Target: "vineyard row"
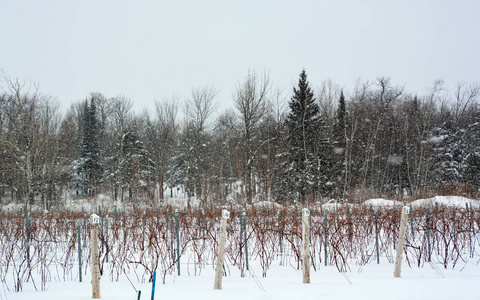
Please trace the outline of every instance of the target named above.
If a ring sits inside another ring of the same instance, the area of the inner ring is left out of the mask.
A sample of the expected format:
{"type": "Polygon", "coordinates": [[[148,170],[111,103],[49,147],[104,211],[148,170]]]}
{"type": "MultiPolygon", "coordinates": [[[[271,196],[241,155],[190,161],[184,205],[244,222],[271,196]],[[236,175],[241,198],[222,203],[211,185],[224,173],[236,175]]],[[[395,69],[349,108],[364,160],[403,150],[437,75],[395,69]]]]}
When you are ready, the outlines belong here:
{"type": "MultiPolygon", "coordinates": [[[[167,275],[175,273],[199,276],[205,267],[213,268],[216,260],[221,209],[179,211],[169,207],[162,207],[157,209],[125,211],[117,210],[76,213],[66,211],[28,214],[17,212],[0,214],[0,278],[10,290],[21,291],[25,283],[30,282],[38,289],[44,290],[49,281],[81,280],[90,268],[88,215],[96,212],[101,218],[100,229],[100,272],[115,282],[123,273],[132,274],[141,282],[150,281],[155,270],[164,282],[167,275]]],[[[380,263],[380,258],[393,264],[400,221],[401,207],[375,208],[362,205],[342,205],[328,211],[321,207],[311,208],[310,225],[310,256],[312,268],[316,271],[323,265],[334,265],[341,272],[351,271],[353,266],[362,266],[368,263],[380,263]]],[[[225,275],[237,272],[244,277],[249,268],[249,260],[259,264],[262,270],[262,276],[266,276],[272,263],[276,262],[283,266],[297,269],[301,268],[302,227],[301,210],[293,207],[278,209],[252,207],[244,211],[232,208],[227,228],[227,242],[225,252],[225,275]]],[[[434,206],[411,209],[406,239],[405,258],[408,265],[422,267],[427,263],[441,264],[444,268],[455,267],[472,259],[480,260],[479,210],[468,205],[464,208],[434,206]]]]}

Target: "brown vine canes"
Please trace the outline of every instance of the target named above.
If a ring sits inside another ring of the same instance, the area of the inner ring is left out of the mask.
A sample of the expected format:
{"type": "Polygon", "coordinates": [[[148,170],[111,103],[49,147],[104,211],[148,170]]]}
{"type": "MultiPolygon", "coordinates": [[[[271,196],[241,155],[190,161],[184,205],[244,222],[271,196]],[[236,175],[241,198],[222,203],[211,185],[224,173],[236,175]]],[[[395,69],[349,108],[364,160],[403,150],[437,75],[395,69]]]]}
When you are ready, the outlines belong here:
{"type": "Polygon", "coordinates": [[[271,217],[267,219],[263,211],[263,214],[257,210],[255,210],[251,217],[252,221],[251,222],[252,231],[254,234],[254,246],[252,250],[255,254],[254,258],[259,259],[262,270],[262,276],[265,277],[275,255],[276,243],[272,241],[272,236],[275,237],[274,232],[275,232],[274,228],[275,224],[273,223],[271,217]]]}
{"type": "MultiPolygon", "coordinates": [[[[4,255],[0,257],[0,277],[10,289],[21,290],[25,283],[36,285],[39,290],[52,280],[65,281],[76,277],[73,267],[77,260],[75,252],[79,238],[88,240],[88,234],[83,238],[84,226],[79,237],[76,221],[82,223],[83,213],[71,214],[55,212],[49,213],[32,213],[29,239],[30,247],[30,268],[27,261],[25,215],[18,212],[3,215],[0,230],[0,249],[4,255]]],[[[108,252],[106,247],[107,231],[103,233],[102,270],[111,274],[110,280],[118,280],[123,269],[135,272],[139,281],[151,278],[151,274],[155,267],[164,278],[175,270],[176,260],[172,253],[170,234],[170,219],[165,219],[167,207],[157,210],[156,215],[147,209],[145,218],[146,228],[143,232],[143,210],[127,211],[123,220],[121,215],[108,224],[108,252]],[[140,246],[143,239],[144,251],[140,246]],[[105,261],[107,251],[109,260],[105,261]]],[[[411,227],[406,236],[405,260],[409,263],[415,263],[421,267],[427,260],[430,251],[432,259],[445,267],[454,267],[469,261],[478,239],[474,234],[478,234],[478,208],[458,207],[454,210],[450,207],[438,206],[430,209],[428,219],[424,207],[413,209],[409,223],[411,227]]],[[[290,263],[295,269],[300,269],[302,239],[299,220],[293,213],[293,207],[286,207],[278,211],[248,209],[249,218],[247,231],[243,229],[242,220],[232,210],[232,220],[227,227],[227,235],[230,242],[226,249],[226,257],[234,266],[242,265],[246,262],[244,237],[248,238],[250,256],[260,263],[265,274],[274,260],[286,261],[290,258],[290,263]]],[[[339,270],[348,270],[351,259],[360,266],[371,262],[375,255],[374,214],[372,209],[356,205],[339,207],[327,216],[328,244],[327,262],[336,265],[339,270]]],[[[205,208],[204,217],[197,213],[182,212],[179,224],[181,252],[195,257],[196,266],[214,265],[217,247],[215,240],[217,236],[218,210],[214,208],[205,208]]],[[[391,208],[378,211],[379,252],[381,256],[390,257],[397,230],[391,229],[395,226],[391,208]]],[[[312,213],[311,232],[311,253],[313,270],[317,261],[323,262],[325,239],[324,218],[321,211],[312,210],[317,216],[312,213]]],[[[90,256],[83,250],[81,258],[89,264],[90,256]]],[[[480,256],[475,249],[473,256],[480,256]]]]}
{"type": "Polygon", "coordinates": [[[243,236],[244,238],[243,229],[243,212],[237,215],[233,210],[230,215],[230,221],[227,228],[228,238],[230,242],[228,246],[225,250],[228,260],[231,262],[232,266],[236,266],[240,271],[241,277],[245,277],[244,255],[243,251],[244,247],[244,243],[243,236]]]}

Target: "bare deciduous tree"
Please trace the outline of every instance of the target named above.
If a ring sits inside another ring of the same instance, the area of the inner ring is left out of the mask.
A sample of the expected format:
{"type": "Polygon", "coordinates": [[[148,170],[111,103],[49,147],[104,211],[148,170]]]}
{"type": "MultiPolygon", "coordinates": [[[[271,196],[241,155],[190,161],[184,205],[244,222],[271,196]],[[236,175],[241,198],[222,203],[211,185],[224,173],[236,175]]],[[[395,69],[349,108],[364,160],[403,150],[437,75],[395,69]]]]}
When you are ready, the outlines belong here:
{"type": "Polygon", "coordinates": [[[214,100],[218,92],[216,88],[212,86],[205,87],[197,88],[192,89],[190,99],[186,103],[185,113],[190,122],[193,122],[193,125],[197,132],[200,133],[206,129],[207,125],[207,121],[214,111],[215,107],[214,100]]]}
{"type": "Polygon", "coordinates": [[[116,137],[119,141],[120,145],[119,150],[119,155],[117,173],[117,183],[118,181],[117,191],[118,201],[121,202],[123,201],[123,177],[124,175],[122,171],[125,160],[123,156],[124,138],[126,136],[128,129],[128,123],[133,105],[132,101],[125,97],[121,96],[113,99],[112,108],[114,119],[114,125],[117,131],[117,135],[116,137]]]}
{"type": "Polygon", "coordinates": [[[189,195],[187,205],[190,209],[190,199],[194,192],[198,199],[205,203],[207,199],[208,187],[208,180],[207,176],[208,170],[211,166],[208,162],[209,149],[207,147],[206,136],[209,125],[207,122],[214,112],[215,106],[214,100],[217,94],[216,88],[212,86],[198,88],[194,88],[191,93],[191,97],[186,101],[185,114],[188,118],[185,123],[183,142],[184,142],[187,160],[187,181],[189,182],[188,195],[189,195]]]}
{"type": "Polygon", "coordinates": [[[244,176],[246,192],[246,202],[251,203],[254,195],[253,182],[252,166],[254,158],[254,141],[255,137],[254,130],[258,125],[265,113],[265,109],[270,89],[270,84],[269,75],[264,72],[259,78],[256,73],[250,70],[243,82],[238,85],[234,97],[234,102],[239,114],[242,125],[241,126],[243,133],[245,159],[244,163],[245,167],[244,176]]]}
{"type": "MultiPolygon", "coordinates": [[[[178,99],[174,98],[167,100],[161,102],[157,101],[155,102],[156,112],[156,117],[155,128],[156,136],[152,137],[155,141],[155,147],[150,150],[156,161],[158,178],[159,189],[158,194],[160,199],[163,199],[165,182],[170,163],[170,158],[173,157],[177,141],[179,127],[177,123],[178,105],[178,99]]],[[[170,186],[171,193],[173,193],[173,186],[170,186]]]]}

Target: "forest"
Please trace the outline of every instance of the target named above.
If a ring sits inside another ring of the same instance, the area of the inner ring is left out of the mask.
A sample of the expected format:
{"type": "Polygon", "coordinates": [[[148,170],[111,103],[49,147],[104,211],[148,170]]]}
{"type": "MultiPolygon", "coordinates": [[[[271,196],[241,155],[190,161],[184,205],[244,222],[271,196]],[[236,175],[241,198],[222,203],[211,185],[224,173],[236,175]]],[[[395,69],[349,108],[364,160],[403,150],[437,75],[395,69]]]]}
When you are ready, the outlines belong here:
{"type": "Polygon", "coordinates": [[[413,94],[387,77],[357,81],[353,90],[348,92],[329,80],[318,84],[309,82],[307,72],[302,70],[295,86],[275,88],[268,73],[251,71],[233,88],[231,109],[218,111],[218,90],[213,86],[192,88],[186,100],[175,97],[154,101],[154,110],[134,111],[134,100],[123,96],[108,97],[96,91],[67,108],[62,108],[54,96],[42,94],[36,85],[4,77],[0,97],[0,204],[12,202],[36,205],[47,209],[67,199],[79,199],[104,194],[115,201],[159,203],[181,190],[189,200],[194,199],[202,205],[232,203],[245,204],[265,200],[281,203],[336,199],[351,202],[378,197],[413,199],[434,195],[459,195],[477,197],[480,186],[480,126],[479,85],[475,83],[459,83],[450,91],[440,79],[425,89],[425,94],[413,94]]]}

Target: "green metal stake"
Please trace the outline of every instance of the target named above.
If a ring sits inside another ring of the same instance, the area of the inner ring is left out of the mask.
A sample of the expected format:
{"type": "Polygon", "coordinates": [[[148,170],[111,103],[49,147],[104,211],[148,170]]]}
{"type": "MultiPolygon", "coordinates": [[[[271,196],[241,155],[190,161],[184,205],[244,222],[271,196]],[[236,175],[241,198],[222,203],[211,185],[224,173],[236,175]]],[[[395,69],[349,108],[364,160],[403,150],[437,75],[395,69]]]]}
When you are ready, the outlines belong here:
{"type": "MultiPolygon", "coordinates": [[[[396,249],[396,226],[394,226],[393,229],[393,247],[395,251],[396,249]]],[[[393,223],[395,224],[396,219],[395,212],[395,201],[393,204],[393,209],[392,213],[393,223]]]]}
{"type": "Polygon", "coordinates": [[[353,252],[353,224],[351,212],[350,206],[351,205],[347,204],[347,208],[349,220],[349,237],[351,252],[353,252]]]}
{"type": "Polygon", "coordinates": [[[108,233],[109,229],[109,218],[107,214],[106,218],[106,222],[105,235],[106,253],[106,259],[107,263],[109,261],[108,256],[109,250],[109,246],[108,241],[109,237],[108,233]]]}
{"type": "Polygon", "coordinates": [[[171,243],[170,247],[172,254],[172,259],[174,259],[174,245],[173,247],[174,241],[174,236],[173,213],[171,213],[170,216],[170,232],[171,230],[170,237],[171,243]]]}
{"type": "Polygon", "coordinates": [[[27,260],[27,264],[30,268],[30,230],[31,226],[30,221],[30,213],[28,213],[26,219],[26,242],[27,260]]]}
{"type": "Polygon", "coordinates": [[[454,238],[453,236],[454,243],[454,247],[456,247],[457,239],[456,222],[456,208],[454,204],[452,209],[453,211],[453,230],[454,238]]]}
{"type": "Polygon", "coordinates": [[[280,253],[281,257],[283,255],[283,251],[282,247],[283,237],[281,231],[281,224],[280,215],[280,211],[278,211],[277,214],[278,229],[279,237],[279,245],[280,253]]]}
{"type": "Polygon", "coordinates": [[[176,228],[176,232],[177,250],[177,266],[178,274],[180,277],[180,254],[179,231],[179,214],[178,209],[175,210],[176,228]]]}
{"type": "Polygon", "coordinates": [[[246,270],[249,270],[248,253],[248,246],[247,235],[246,218],[246,214],[244,210],[242,212],[244,231],[243,229],[244,236],[245,252],[245,254],[246,270]]]}
{"type": "Polygon", "coordinates": [[[203,208],[201,209],[202,223],[202,236],[203,244],[203,248],[205,248],[205,232],[206,228],[205,217],[203,208]]]}
{"type": "Polygon", "coordinates": [[[327,210],[325,210],[324,221],[325,233],[324,248],[325,256],[324,254],[325,260],[325,266],[327,266],[327,262],[328,256],[327,249],[328,231],[328,223],[327,219],[328,215],[327,210]]]}
{"type": "Polygon", "coordinates": [[[381,263],[380,262],[379,255],[379,247],[378,230],[378,215],[377,208],[375,208],[375,224],[376,242],[376,252],[377,264],[381,263]]]}
{"type": "Polygon", "coordinates": [[[427,236],[427,244],[428,258],[428,262],[431,262],[431,252],[430,237],[430,233],[429,216],[429,210],[427,205],[426,210],[426,218],[427,236]]]}
{"type": "Polygon", "coordinates": [[[81,240],[81,226],[79,221],[78,226],[78,232],[77,236],[78,244],[78,249],[79,267],[79,282],[82,282],[82,257],[81,240]]]}
{"type": "Polygon", "coordinates": [[[410,218],[411,228],[412,240],[416,239],[415,238],[414,228],[413,223],[413,212],[412,205],[410,202],[410,218]]]}

